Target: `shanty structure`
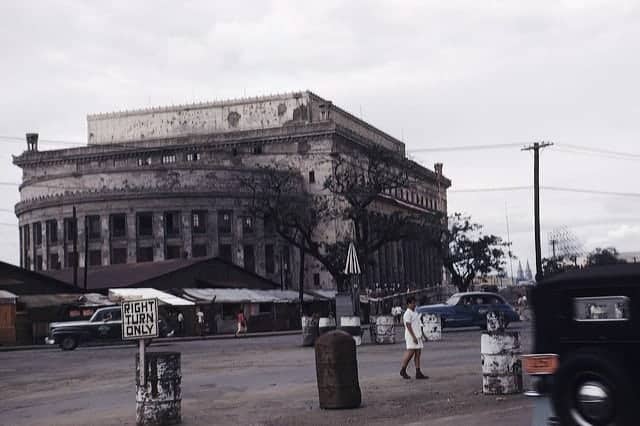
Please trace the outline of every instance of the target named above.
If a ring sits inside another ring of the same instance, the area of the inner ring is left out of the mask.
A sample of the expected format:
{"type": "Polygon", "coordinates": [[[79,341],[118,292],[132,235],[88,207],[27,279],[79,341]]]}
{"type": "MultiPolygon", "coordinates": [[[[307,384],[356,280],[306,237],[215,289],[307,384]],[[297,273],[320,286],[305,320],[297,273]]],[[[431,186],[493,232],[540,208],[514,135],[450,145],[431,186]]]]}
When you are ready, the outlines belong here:
{"type": "MultiPolygon", "coordinates": [[[[194,301],[211,321],[213,326],[218,333],[226,333],[235,331],[237,314],[242,311],[247,319],[249,332],[281,330],[293,329],[299,327],[299,295],[297,291],[283,290],[229,289],[194,288],[181,290],[181,297],[194,301]]],[[[321,296],[308,293],[303,293],[304,309],[321,313],[328,312],[330,300],[321,296]]]]}

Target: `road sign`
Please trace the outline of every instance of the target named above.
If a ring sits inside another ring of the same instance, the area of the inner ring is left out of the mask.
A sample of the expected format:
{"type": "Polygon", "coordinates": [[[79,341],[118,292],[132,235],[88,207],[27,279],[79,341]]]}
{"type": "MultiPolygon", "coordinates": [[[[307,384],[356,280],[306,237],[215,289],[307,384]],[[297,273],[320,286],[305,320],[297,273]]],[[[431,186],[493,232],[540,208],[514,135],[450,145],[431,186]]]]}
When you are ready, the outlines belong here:
{"type": "Polygon", "coordinates": [[[121,306],[122,314],[122,338],[125,340],[144,339],[158,337],[158,299],[144,299],[142,300],[123,301],[121,306]]]}

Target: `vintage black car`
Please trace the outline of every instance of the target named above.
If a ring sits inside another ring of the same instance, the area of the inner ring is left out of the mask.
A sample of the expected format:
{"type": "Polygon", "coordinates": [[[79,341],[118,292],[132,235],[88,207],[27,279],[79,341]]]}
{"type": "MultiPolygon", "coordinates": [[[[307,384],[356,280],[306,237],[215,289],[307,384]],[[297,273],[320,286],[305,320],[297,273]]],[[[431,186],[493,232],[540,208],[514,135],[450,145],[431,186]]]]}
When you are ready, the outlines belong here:
{"type": "Polygon", "coordinates": [[[596,267],[564,273],[542,281],[532,290],[532,299],[535,321],[533,354],[523,356],[524,371],[535,377],[536,389],[531,394],[536,396],[547,395],[551,397],[557,424],[566,425],[578,425],[615,426],[640,424],[640,417],[636,414],[640,383],[640,263],[596,267]]]}
{"type": "MultiPolygon", "coordinates": [[[[122,331],[121,306],[114,306],[97,309],[89,321],[71,321],[51,323],[49,327],[49,334],[45,341],[48,344],[58,344],[62,350],[73,350],[80,344],[94,342],[92,343],[100,342],[121,341],[122,337],[122,331]]],[[[160,319],[158,326],[160,337],[165,337],[173,333],[167,328],[166,321],[160,319]]]]}

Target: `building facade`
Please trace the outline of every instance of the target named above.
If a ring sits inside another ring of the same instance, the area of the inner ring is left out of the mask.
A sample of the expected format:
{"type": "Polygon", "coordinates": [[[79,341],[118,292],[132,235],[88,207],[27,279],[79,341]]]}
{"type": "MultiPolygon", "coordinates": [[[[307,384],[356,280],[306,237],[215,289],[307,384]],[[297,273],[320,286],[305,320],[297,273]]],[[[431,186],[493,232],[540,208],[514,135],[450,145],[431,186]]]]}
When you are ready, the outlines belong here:
{"type": "MultiPolygon", "coordinates": [[[[323,180],[332,173],[332,155],[374,144],[404,156],[403,143],[310,92],[299,92],[291,94],[88,116],[88,143],[86,147],[45,151],[38,151],[36,135],[28,137],[27,150],[13,160],[23,171],[20,200],[15,209],[20,225],[20,266],[33,270],[47,270],[73,267],[76,252],[80,267],[157,261],[168,259],[216,256],[232,262],[288,288],[297,281],[299,261],[297,251],[283,242],[263,219],[253,217],[247,212],[251,197],[240,182],[249,175],[264,173],[264,166],[293,168],[304,176],[306,189],[312,192],[323,191],[323,180]]],[[[415,288],[440,283],[441,269],[435,251],[421,250],[414,241],[391,243],[376,256],[370,280],[380,283],[412,283],[415,288]]],[[[423,167],[417,169],[406,189],[380,195],[380,208],[420,210],[447,214],[446,190],[451,184],[442,174],[442,165],[436,164],[433,171],[423,167]]],[[[319,263],[310,258],[305,261],[305,286],[332,289],[336,284],[319,263]]],[[[324,232],[336,234],[340,224],[324,232]]]]}

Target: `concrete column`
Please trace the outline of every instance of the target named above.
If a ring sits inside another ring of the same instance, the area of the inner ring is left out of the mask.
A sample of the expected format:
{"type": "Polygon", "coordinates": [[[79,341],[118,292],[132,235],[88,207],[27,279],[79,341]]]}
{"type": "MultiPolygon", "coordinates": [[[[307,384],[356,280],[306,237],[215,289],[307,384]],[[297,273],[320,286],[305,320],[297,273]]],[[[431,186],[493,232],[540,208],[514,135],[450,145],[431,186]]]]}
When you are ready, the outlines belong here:
{"type": "Polygon", "coordinates": [[[35,226],[33,223],[29,225],[30,249],[30,270],[35,270],[36,247],[35,240],[36,242],[35,235],[35,226]]]}
{"type": "Polygon", "coordinates": [[[20,264],[19,262],[20,267],[24,268],[24,252],[23,233],[23,227],[19,225],[19,240],[20,260],[20,264]]]}
{"type": "Polygon", "coordinates": [[[380,272],[380,268],[379,251],[375,251],[372,255],[372,257],[374,264],[372,268],[372,277],[373,281],[382,284],[380,272]]]}
{"type": "Polygon", "coordinates": [[[60,264],[61,268],[65,266],[65,247],[66,245],[64,231],[64,214],[62,218],[57,220],[58,245],[58,260],[60,264]]]}
{"type": "Polygon", "coordinates": [[[183,245],[182,252],[188,253],[187,257],[189,258],[193,257],[192,248],[193,239],[192,232],[192,225],[191,227],[192,219],[192,215],[191,210],[183,210],[180,212],[181,220],[181,224],[182,228],[181,230],[183,245]]]}
{"type": "Polygon", "coordinates": [[[391,271],[392,281],[395,282],[399,282],[398,266],[397,247],[397,242],[391,242],[390,245],[389,250],[389,254],[391,259],[392,273],[391,271]]]}
{"type": "MultiPolygon", "coordinates": [[[[102,242],[101,246],[102,258],[102,265],[109,265],[111,262],[111,249],[110,238],[109,215],[101,215],[100,219],[101,237],[102,242]]],[[[82,241],[81,245],[84,245],[84,236],[82,239],[79,237],[79,244],[81,239],[82,241]]],[[[81,229],[84,234],[84,223],[81,229]]],[[[84,254],[81,255],[84,256],[84,254]]]]}
{"type": "Polygon", "coordinates": [[[42,235],[41,238],[42,240],[41,251],[43,258],[42,267],[43,271],[48,271],[48,265],[49,241],[48,243],[46,228],[47,224],[46,220],[42,222],[41,231],[42,235]]]}
{"type": "Polygon", "coordinates": [[[208,254],[212,256],[218,256],[219,254],[218,245],[219,241],[218,236],[217,211],[214,209],[212,209],[207,212],[208,221],[207,219],[207,232],[209,243],[208,254]]]}
{"type": "MultiPolygon", "coordinates": [[[[77,246],[78,254],[78,267],[81,268],[85,266],[85,231],[86,215],[78,215],[77,219],[78,233],[78,242],[77,246]]],[[[78,279],[80,284],[82,278],[79,273],[79,277],[78,279]]]]}
{"type": "Polygon", "coordinates": [[[131,211],[126,214],[126,227],[127,249],[127,263],[137,263],[137,240],[136,217],[136,213],[131,211]]]}
{"type": "Polygon", "coordinates": [[[405,278],[404,250],[403,249],[404,245],[404,241],[399,241],[397,244],[397,248],[398,270],[398,278],[397,282],[404,282],[405,278]]]}
{"type": "Polygon", "coordinates": [[[153,212],[153,241],[154,261],[165,260],[165,240],[164,217],[164,212],[153,212]]]}
{"type": "Polygon", "coordinates": [[[233,239],[232,247],[233,263],[241,267],[244,267],[244,259],[243,246],[242,242],[243,240],[242,223],[240,215],[238,210],[233,210],[232,219],[232,241],[233,239]]]}

